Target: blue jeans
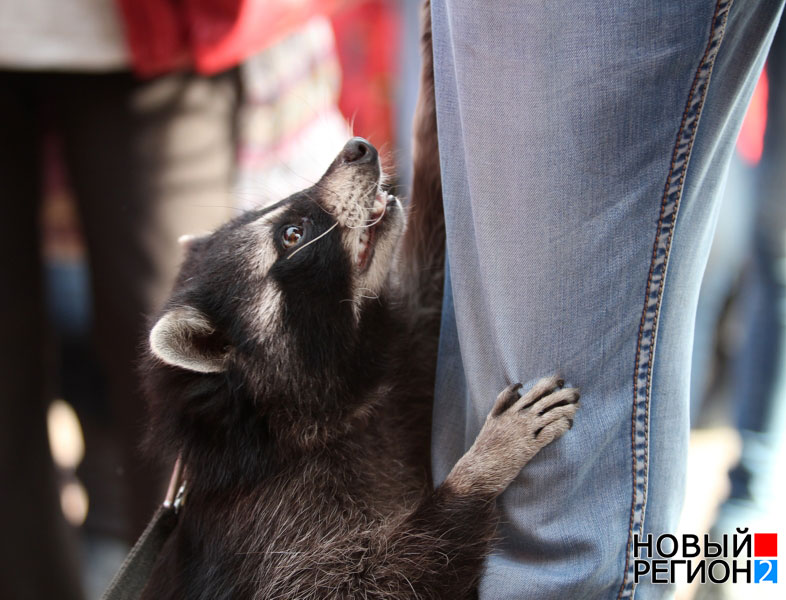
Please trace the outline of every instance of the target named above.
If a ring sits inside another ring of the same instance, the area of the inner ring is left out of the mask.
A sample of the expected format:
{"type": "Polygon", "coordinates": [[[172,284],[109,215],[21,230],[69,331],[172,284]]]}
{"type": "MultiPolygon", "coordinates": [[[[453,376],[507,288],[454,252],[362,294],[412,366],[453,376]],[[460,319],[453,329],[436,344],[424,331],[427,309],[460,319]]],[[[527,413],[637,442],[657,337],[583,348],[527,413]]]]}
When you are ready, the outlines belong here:
{"type": "Polygon", "coordinates": [[[632,598],[661,598],[672,592],[667,585],[633,584],[632,536],[674,532],[681,507],[688,435],[691,346],[698,291],[717,215],[719,189],[743,115],[782,10],[782,0],[647,2],[627,0],[525,2],[432,0],[438,127],[446,214],[448,270],[434,414],[433,463],[436,481],[441,481],[475,437],[499,390],[512,381],[531,382],[556,370],[582,389],[582,404],[572,431],[537,455],[500,499],[502,540],[481,581],[481,599],[632,598]]]}

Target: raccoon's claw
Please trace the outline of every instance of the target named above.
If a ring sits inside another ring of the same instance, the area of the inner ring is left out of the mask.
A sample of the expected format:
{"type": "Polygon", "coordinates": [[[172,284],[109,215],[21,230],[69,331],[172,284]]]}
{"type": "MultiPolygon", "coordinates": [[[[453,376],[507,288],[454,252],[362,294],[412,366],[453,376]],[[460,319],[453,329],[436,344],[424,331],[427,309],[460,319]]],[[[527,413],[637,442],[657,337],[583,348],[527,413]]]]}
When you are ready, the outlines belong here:
{"type": "Polygon", "coordinates": [[[498,396],[492,409],[491,415],[496,416],[502,413],[510,408],[510,406],[521,398],[521,391],[523,384],[519,383],[508,385],[498,396]]]}
{"type": "Polygon", "coordinates": [[[522,383],[518,383],[510,385],[503,390],[498,396],[492,411],[492,415],[497,416],[509,408],[521,399],[526,397],[527,400],[521,408],[527,408],[545,396],[554,392],[564,387],[565,381],[560,377],[556,375],[539,380],[529,391],[525,392],[522,383]]]}
{"type": "MultiPolygon", "coordinates": [[[[509,387],[499,396],[510,396],[514,389],[518,398],[512,403],[504,402],[505,408],[495,416],[499,417],[504,412],[509,411],[527,414],[533,423],[537,423],[539,427],[534,431],[535,437],[539,439],[543,431],[553,422],[564,418],[567,431],[578,407],[579,393],[578,388],[564,388],[564,380],[557,376],[553,376],[539,380],[532,389],[525,393],[521,391],[521,383],[509,387]]],[[[545,443],[539,446],[538,450],[543,447],[545,443]]]]}

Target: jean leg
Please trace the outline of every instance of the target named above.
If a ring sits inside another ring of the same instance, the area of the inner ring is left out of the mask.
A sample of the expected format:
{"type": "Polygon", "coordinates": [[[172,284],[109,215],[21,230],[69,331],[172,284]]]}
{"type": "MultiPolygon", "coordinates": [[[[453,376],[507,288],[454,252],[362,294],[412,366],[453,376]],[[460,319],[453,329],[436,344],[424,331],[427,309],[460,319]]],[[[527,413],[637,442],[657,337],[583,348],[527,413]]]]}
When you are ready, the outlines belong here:
{"type": "MultiPolygon", "coordinates": [[[[499,389],[513,381],[531,382],[557,369],[582,390],[583,404],[572,430],[537,456],[500,499],[502,543],[488,564],[480,589],[481,598],[632,598],[632,535],[674,531],[681,503],[687,440],[690,350],[698,289],[715,221],[717,188],[783,3],[710,1],[655,3],[633,1],[553,2],[530,5],[441,0],[432,3],[437,108],[446,217],[449,270],[435,400],[433,458],[435,479],[439,482],[474,439],[499,389]]],[[[666,586],[640,585],[639,598],[661,597],[669,592],[666,586]]]]}

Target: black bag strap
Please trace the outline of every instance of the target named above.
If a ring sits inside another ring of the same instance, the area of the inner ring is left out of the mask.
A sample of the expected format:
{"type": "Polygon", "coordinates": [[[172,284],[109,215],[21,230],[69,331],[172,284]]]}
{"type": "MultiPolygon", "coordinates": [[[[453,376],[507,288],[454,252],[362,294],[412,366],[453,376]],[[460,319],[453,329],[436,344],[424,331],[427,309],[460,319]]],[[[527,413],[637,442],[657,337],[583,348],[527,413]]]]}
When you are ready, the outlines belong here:
{"type": "Polygon", "coordinates": [[[102,600],[138,600],[150,577],[155,563],[164,545],[171,535],[177,525],[179,513],[185,499],[186,481],[182,480],[183,472],[181,460],[177,458],[164,503],[160,506],[123,563],[102,597],[102,600]]]}

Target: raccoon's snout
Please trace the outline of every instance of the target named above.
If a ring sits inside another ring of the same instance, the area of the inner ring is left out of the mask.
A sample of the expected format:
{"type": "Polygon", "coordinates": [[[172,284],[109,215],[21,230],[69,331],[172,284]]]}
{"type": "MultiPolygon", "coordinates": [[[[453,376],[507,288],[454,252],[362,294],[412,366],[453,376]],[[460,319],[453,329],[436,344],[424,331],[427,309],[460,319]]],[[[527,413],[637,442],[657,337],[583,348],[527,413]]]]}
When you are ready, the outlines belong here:
{"type": "Polygon", "coordinates": [[[380,223],[387,207],[387,194],[380,189],[381,171],[379,153],[371,143],[361,137],[354,137],[347,142],[320,181],[316,191],[320,202],[327,211],[334,215],[340,226],[351,231],[347,235],[348,246],[355,252],[354,243],[358,241],[361,230],[370,234],[369,228],[380,223]]]}
{"type": "Polygon", "coordinates": [[[345,164],[352,165],[374,164],[378,159],[378,153],[375,147],[366,140],[360,137],[354,137],[347,142],[340,154],[341,159],[345,164]]]}

